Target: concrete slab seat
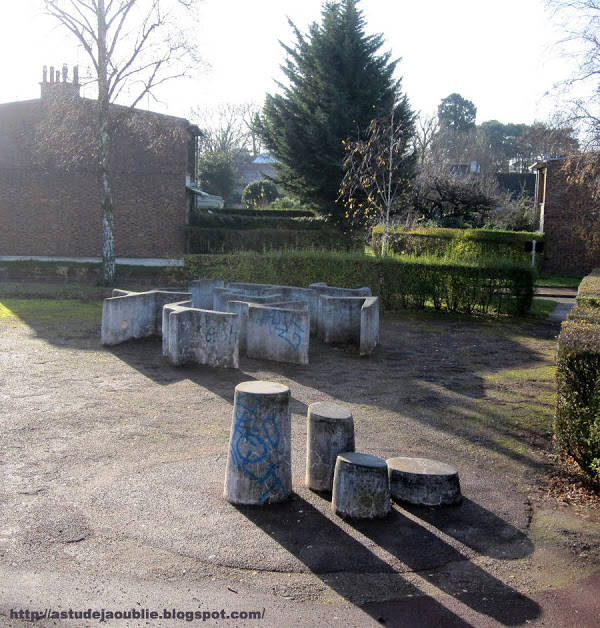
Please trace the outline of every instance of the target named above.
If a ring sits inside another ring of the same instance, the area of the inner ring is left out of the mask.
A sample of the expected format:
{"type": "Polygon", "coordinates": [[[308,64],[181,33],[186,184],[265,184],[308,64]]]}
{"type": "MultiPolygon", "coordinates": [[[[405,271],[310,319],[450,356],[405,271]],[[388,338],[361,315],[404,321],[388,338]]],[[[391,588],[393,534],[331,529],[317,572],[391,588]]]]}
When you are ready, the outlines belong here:
{"type": "Polygon", "coordinates": [[[338,455],[348,452],[354,452],[355,446],[354,424],[352,413],[345,407],[327,402],[317,402],[309,405],[307,416],[308,429],[307,438],[306,486],[315,491],[332,491],[335,465],[338,455]]]}
{"type": "Polygon", "coordinates": [[[103,306],[101,330],[101,344],[106,345],[115,345],[131,339],[137,339],[162,334],[162,309],[165,304],[190,299],[190,292],[159,290],[152,290],[145,292],[137,292],[121,290],[113,290],[113,296],[104,300],[103,306]]]}
{"type": "Polygon", "coordinates": [[[391,509],[389,477],[386,461],[378,457],[362,453],[344,453],[338,455],[334,472],[331,508],[338,515],[343,518],[366,519],[382,518],[388,515],[391,509]]]}
{"type": "Polygon", "coordinates": [[[305,365],[309,363],[310,314],[307,303],[292,302],[281,304],[258,305],[252,303],[248,304],[247,319],[246,353],[248,357],[305,365]]]}
{"type": "Polygon", "coordinates": [[[168,304],[163,307],[163,353],[171,366],[179,366],[191,361],[215,367],[239,368],[238,319],[237,314],[192,308],[190,301],[168,304]]]}
{"type": "Polygon", "coordinates": [[[321,295],[319,299],[319,338],[328,344],[335,343],[350,343],[359,346],[360,355],[368,355],[373,351],[379,340],[379,301],[377,297],[344,297],[321,295]]]}
{"type": "Polygon", "coordinates": [[[291,452],[291,433],[290,388],[284,385],[265,381],[251,381],[238,384],[235,389],[234,405],[225,479],[224,496],[227,501],[234,504],[262,506],[287,500],[292,491],[291,452]]]}
{"type": "Polygon", "coordinates": [[[391,497],[395,501],[427,506],[437,506],[458,504],[462,500],[458,471],[453,467],[445,463],[423,458],[398,457],[387,460],[390,482],[391,497]]]}

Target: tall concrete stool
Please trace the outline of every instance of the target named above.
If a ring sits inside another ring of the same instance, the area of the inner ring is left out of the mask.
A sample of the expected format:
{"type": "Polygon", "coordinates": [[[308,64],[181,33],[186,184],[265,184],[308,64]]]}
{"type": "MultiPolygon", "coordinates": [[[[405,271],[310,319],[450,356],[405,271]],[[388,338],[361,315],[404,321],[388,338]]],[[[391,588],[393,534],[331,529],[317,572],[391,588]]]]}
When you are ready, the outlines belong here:
{"type": "Polygon", "coordinates": [[[338,455],[335,467],[333,485],[331,509],[338,515],[344,518],[372,519],[385,517],[391,510],[389,481],[386,461],[376,456],[360,453],[345,453],[338,455]]]}
{"type": "Polygon", "coordinates": [[[291,461],[291,438],[290,389],[285,385],[263,381],[251,381],[238,384],[235,389],[234,407],[225,482],[224,496],[226,500],[235,504],[254,505],[264,505],[283,501],[290,496],[292,488],[291,461]]]}
{"type": "Polygon", "coordinates": [[[396,457],[387,460],[390,480],[391,497],[396,501],[402,501],[420,505],[431,506],[451,505],[458,503],[462,500],[458,471],[448,464],[424,458],[396,457]]]}
{"type": "Polygon", "coordinates": [[[355,451],[354,424],[351,412],[342,406],[326,402],[318,402],[310,405],[308,409],[306,484],[310,489],[317,491],[332,491],[334,470],[338,454],[355,451]]]}

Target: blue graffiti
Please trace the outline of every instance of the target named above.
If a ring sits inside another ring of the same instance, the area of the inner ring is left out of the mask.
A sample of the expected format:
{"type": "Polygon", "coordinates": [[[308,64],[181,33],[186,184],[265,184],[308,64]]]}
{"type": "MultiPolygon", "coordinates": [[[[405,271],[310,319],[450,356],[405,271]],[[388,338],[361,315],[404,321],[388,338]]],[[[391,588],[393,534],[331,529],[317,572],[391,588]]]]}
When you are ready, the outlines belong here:
{"type": "Polygon", "coordinates": [[[281,438],[279,427],[273,417],[267,417],[263,419],[259,426],[255,426],[259,400],[255,401],[254,405],[248,406],[238,399],[236,404],[235,417],[230,449],[230,456],[232,461],[239,470],[263,486],[265,491],[259,496],[259,502],[263,503],[271,493],[285,494],[287,492],[284,485],[277,474],[277,468],[273,462],[269,462],[264,469],[269,452],[279,446],[281,438]]]}
{"type": "Polygon", "coordinates": [[[276,335],[281,338],[291,346],[294,351],[297,351],[303,340],[306,330],[297,322],[295,317],[286,313],[267,313],[260,320],[260,325],[269,325],[269,331],[271,335],[276,335]]]}

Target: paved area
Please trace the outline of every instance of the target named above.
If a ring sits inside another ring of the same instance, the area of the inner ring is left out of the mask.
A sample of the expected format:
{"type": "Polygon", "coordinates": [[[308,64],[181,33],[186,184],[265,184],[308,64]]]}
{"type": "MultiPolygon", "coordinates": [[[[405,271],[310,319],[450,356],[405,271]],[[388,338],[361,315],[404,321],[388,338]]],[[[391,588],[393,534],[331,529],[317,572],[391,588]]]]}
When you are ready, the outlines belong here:
{"type": "Polygon", "coordinates": [[[381,347],[367,360],[346,348],[313,343],[309,368],[242,358],[239,371],[194,366],[172,369],[162,359],[159,340],[132,342],[106,350],[98,345],[98,323],[83,326],[40,319],[21,314],[23,323],[9,319],[1,323],[0,394],[3,410],[0,438],[3,482],[0,489],[0,627],[30,626],[15,612],[47,612],[37,626],[172,626],[199,623],[238,626],[526,626],[597,628],[600,609],[600,519],[596,513],[557,503],[544,494],[544,442],[518,422],[552,403],[551,393],[538,383],[552,366],[558,325],[554,322],[494,325],[461,317],[405,316],[383,318],[381,347]],[[331,512],[329,497],[304,488],[306,408],[315,401],[331,401],[349,406],[355,418],[357,449],[384,457],[411,455],[444,460],[459,469],[464,498],[460,506],[441,509],[396,506],[383,522],[342,521],[331,512]],[[293,498],[269,509],[230,506],[222,497],[234,385],[252,379],[284,382],[292,388],[293,498]],[[131,619],[60,618],[68,610],[130,612],[131,619]],[[222,610],[230,619],[215,618],[222,610]]]}

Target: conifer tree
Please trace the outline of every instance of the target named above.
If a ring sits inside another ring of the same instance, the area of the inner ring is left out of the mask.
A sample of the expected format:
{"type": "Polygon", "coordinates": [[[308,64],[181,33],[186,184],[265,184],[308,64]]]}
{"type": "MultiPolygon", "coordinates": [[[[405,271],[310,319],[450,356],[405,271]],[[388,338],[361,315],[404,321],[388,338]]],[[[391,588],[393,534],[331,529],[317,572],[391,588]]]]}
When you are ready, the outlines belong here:
{"type": "Polygon", "coordinates": [[[282,44],[287,56],[282,68],[288,81],[287,85],[280,85],[282,93],[267,96],[262,113],[257,122],[257,130],[267,149],[277,160],[275,182],[290,194],[315,207],[319,212],[340,222],[344,220],[345,207],[336,203],[344,173],[344,141],[359,137],[367,128],[372,120],[396,105],[397,119],[412,125],[413,117],[406,96],[400,93],[400,81],[393,77],[398,60],[391,60],[391,53],[377,54],[383,43],[383,35],[365,35],[363,13],[358,9],[359,0],[343,0],[336,2],[325,2],[321,23],[313,23],[304,35],[290,22],[296,39],[293,46],[282,44]]]}

